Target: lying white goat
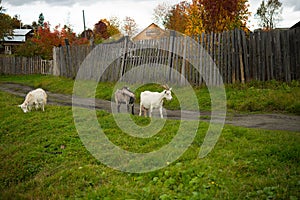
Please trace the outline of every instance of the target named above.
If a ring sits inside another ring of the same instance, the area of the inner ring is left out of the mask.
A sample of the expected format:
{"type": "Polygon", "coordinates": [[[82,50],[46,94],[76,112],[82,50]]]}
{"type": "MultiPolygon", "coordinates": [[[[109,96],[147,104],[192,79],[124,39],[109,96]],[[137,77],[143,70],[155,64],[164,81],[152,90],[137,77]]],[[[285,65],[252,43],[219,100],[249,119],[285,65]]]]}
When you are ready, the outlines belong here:
{"type": "Polygon", "coordinates": [[[47,101],[47,95],[45,91],[43,89],[39,88],[38,89],[30,91],[26,96],[24,101],[20,106],[24,113],[31,111],[32,106],[35,105],[36,111],[40,106],[43,111],[44,111],[44,106],[46,105],[47,101]]]}
{"type": "Polygon", "coordinates": [[[162,109],[163,102],[164,98],[168,100],[170,100],[172,99],[171,92],[172,88],[170,88],[167,86],[162,86],[166,89],[165,90],[159,93],[160,92],[155,92],[145,91],[141,93],[140,98],[140,109],[139,116],[141,116],[142,112],[143,111],[144,111],[144,115],[146,115],[146,110],[149,110],[149,117],[152,117],[152,113],[153,109],[157,109],[158,108],[160,113],[160,117],[163,118],[162,109]]]}

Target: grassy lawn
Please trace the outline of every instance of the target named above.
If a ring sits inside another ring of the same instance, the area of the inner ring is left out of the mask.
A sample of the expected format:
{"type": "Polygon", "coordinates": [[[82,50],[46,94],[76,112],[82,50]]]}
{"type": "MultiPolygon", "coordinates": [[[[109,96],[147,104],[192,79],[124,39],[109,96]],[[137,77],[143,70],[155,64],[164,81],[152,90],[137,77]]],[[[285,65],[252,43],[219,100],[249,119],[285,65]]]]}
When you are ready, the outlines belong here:
{"type": "MultiPolygon", "coordinates": [[[[172,163],[167,167],[150,173],[134,174],[117,171],[106,166],[92,156],[82,143],[74,125],[71,107],[62,107],[47,105],[45,112],[35,111],[25,114],[17,106],[23,99],[0,91],[0,104],[1,108],[0,117],[0,199],[160,199],[164,200],[169,199],[295,199],[300,198],[299,190],[300,184],[300,145],[300,132],[272,131],[226,126],[213,151],[206,157],[200,160],[197,156],[208,127],[207,123],[201,121],[195,140],[186,152],[176,161],[172,163]]],[[[103,111],[97,111],[98,120],[107,137],[114,143],[122,148],[135,152],[149,152],[158,149],[168,143],[174,136],[181,122],[174,120],[168,120],[161,131],[156,135],[147,139],[138,139],[129,136],[121,131],[116,124],[112,115],[103,111]]],[[[28,77],[19,77],[1,77],[1,81],[11,81],[44,88],[51,91],[71,94],[72,80],[50,77],[32,76],[28,77]]],[[[287,86],[281,91],[290,90],[289,92],[280,92],[280,94],[299,95],[299,87],[287,86]]],[[[249,87],[245,89],[232,86],[232,93],[235,89],[238,96],[244,90],[260,90],[258,86],[249,87]]],[[[149,124],[149,119],[132,116],[138,124],[149,124]]],[[[236,97],[230,97],[230,91],[229,96],[236,104],[240,105],[236,97]]],[[[109,84],[99,85],[108,88],[109,84]]],[[[272,93],[272,89],[267,89],[268,93],[272,93]]],[[[202,93],[203,88],[197,88],[202,93]]],[[[285,109],[281,111],[289,111],[285,109]]]]}
{"type": "MultiPolygon", "coordinates": [[[[252,82],[245,84],[236,84],[226,85],[227,109],[232,112],[245,112],[249,113],[266,112],[275,112],[295,114],[300,115],[300,81],[294,81],[290,84],[273,81],[267,82],[252,82]]],[[[35,75],[30,75],[28,76],[0,76],[0,82],[10,82],[19,83],[31,86],[35,88],[40,87],[52,92],[68,94],[72,94],[74,81],[70,79],[59,77],[35,75]]],[[[210,110],[210,95],[208,89],[205,87],[195,87],[194,90],[197,96],[200,110],[205,111],[210,110]]],[[[115,83],[99,83],[96,92],[96,98],[111,100],[115,83]]],[[[133,85],[137,99],[137,103],[139,100],[139,96],[140,92],[145,90],[158,91],[162,91],[162,88],[158,85],[133,85]]],[[[169,102],[165,102],[164,104],[167,109],[173,109],[177,110],[181,108],[175,94],[173,94],[174,99],[169,102]]],[[[183,96],[187,91],[183,88],[175,88],[175,90],[183,96]]],[[[186,102],[190,101],[187,97],[186,102]]]]}

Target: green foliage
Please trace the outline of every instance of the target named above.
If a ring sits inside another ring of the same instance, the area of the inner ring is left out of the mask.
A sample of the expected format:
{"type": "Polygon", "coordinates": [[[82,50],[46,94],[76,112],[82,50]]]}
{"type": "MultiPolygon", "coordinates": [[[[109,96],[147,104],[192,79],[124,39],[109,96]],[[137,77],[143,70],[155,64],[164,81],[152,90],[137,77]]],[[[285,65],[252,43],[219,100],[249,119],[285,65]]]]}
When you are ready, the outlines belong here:
{"type": "Polygon", "coordinates": [[[43,27],[44,27],[44,17],[43,13],[40,13],[38,20],[38,26],[43,27]]]}
{"type": "Polygon", "coordinates": [[[21,22],[20,18],[19,20],[17,15],[16,15],[13,17],[12,17],[9,15],[4,13],[6,9],[2,7],[2,1],[0,0],[0,41],[6,36],[12,36],[13,34],[13,29],[15,29],[20,28],[21,22]]]}
{"type": "Polygon", "coordinates": [[[25,44],[26,45],[21,45],[16,48],[15,51],[15,55],[17,56],[30,57],[39,56],[43,55],[41,53],[41,48],[35,43],[31,41],[33,40],[27,40],[25,44]]]}
{"type": "MultiPolygon", "coordinates": [[[[200,160],[197,156],[209,124],[201,122],[196,138],[188,150],[176,161],[163,169],[148,173],[140,174],[132,174],[116,171],[107,167],[97,160],[86,150],[77,133],[74,124],[71,107],[62,107],[47,105],[45,112],[35,111],[25,114],[16,106],[24,100],[0,91],[0,104],[1,108],[0,117],[0,187],[1,199],[142,199],[265,199],[294,199],[299,197],[299,170],[300,134],[296,133],[280,131],[268,131],[227,126],[223,130],[222,134],[213,150],[207,157],[200,160]]],[[[116,124],[112,115],[103,111],[97,111],[97,117],[105,133],[111,141],[123,148],[136,152],[150,152],[164,145],[173,138],[180,122],[175,120],[168,120],[163,129],[156,135],[148,139],[140,139],[129,136],[121,131],[116,124]]],[[[147,124],[148,120],[134,115],[134,119],[140,124],[147,124]]],[[[22,81],[28,81],[24,77],[22,81]]]]}
{"type": "Polygon", "coordinates": [[[0,11],[0,39],[3,39],[5,36],[13,34],[13,22],[14,22],[12,18],[8,15],[3,13],[0,11]]]}

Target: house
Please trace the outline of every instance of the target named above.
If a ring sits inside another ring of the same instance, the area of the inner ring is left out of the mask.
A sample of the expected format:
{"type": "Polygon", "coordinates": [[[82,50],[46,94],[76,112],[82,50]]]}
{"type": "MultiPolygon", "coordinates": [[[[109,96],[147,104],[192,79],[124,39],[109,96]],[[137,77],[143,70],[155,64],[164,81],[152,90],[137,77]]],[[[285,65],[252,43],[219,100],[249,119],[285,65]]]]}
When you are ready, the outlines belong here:
{"type": "Polygon", "coordinates": [[[165,31],[162,29],[157,25],[153,23],[152,23],[138,34],[134,37],[131,39],[134,41],[145,40],[154,39],[158,39],[163,37],[167,35],[166,31],[165,31]]]}
{"type": "Polygon", "coordinates": [[[33,29],[14,29],[12,35],[4,37],[2,41],[2,45],[4,49],[4,54],[11,54],[15,51],[14,50],[15,47],[25,43],[27,39],[32,37],[34,32],[33,29]]]}
{"type": "Polygon", "coordinates": [[[300,21],[298,22],[291,27],[290,29],[293,29],[300,28],[300,21]]]}

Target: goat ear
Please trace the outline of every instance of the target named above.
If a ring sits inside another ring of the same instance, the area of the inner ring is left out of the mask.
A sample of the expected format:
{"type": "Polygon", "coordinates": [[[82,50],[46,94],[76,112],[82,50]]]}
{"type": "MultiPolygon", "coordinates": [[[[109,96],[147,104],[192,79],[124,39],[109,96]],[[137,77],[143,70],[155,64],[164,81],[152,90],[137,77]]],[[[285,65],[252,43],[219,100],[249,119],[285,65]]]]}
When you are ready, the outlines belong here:
{"type": "Polygon", "coordinates": [[[171,88],[168,90],[171,91],[173,89],[171,88]]]}
{"type": "Polygon", "coordinates": [[[21,107],[23,105],[18,105],[18,107],[21,107]]]}

